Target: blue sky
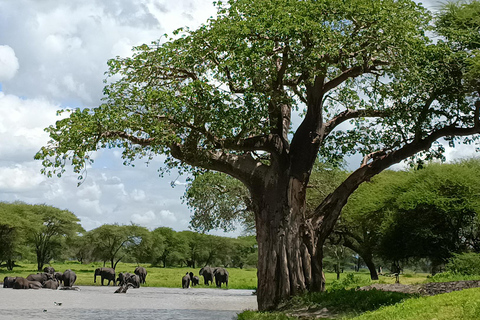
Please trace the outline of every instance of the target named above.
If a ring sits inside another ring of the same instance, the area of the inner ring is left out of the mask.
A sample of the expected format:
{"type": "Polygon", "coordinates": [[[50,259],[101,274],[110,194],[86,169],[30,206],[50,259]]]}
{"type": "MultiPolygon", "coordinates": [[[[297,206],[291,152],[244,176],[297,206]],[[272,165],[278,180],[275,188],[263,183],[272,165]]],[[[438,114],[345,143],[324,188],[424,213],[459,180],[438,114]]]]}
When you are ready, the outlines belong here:
{"type": "MultiPolygon", "coordinates": [[[[122,166],[119,150],[103,150],[95,154],[95,163],[88,171],[88,179],[78,188],[76,176],[70,171],[62,178],[48,179],[40,174],[41,163],[33,160],[33,155],[49,140],[43,129],[57,120],[56,111],[61,108],[74,107],[95,107],[100,103],[107,60],[116,56],[128,56],[133,46],[148,43],[179,27],[187,25],[194,28],[214,14],[215,10],[210,0],[119,0],[115,1],[89,0],[58,1],[54,0],[0,0],[0,201],[12,201],[19,200],[29,203],[43,203],[70,210],[78,216],[86,229],[91,229],[105,223],[115,223],[126,224],[132,222],[149,227],[167,226],[177,230],[187,230],[190,217],[189,209],[179,200],[184,192],[185,177],[179,177],[175,174],[160,179],[157,170],[161,165],[161,159],[156,159],[147,167],[140,160],[135,168],[122,166]],[[171,187],[171,181],[176,181],[176,188],[171,187]]],[[[446,152],[449,159],[473,155],[473,147],[446,152]]]]}

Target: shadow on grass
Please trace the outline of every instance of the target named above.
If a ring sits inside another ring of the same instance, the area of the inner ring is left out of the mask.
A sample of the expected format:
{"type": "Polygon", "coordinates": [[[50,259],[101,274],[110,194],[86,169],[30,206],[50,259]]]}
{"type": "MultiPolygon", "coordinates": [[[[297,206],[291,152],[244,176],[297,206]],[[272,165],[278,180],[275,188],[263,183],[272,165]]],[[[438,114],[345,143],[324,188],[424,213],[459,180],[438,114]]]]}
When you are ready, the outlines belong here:
{"type": "Polygon", "coordinates": [[[339,289],[325,292],[313,292],[298,296],[293,298],[287,302],[276,312],[259,312],[247,311],[239,315],[238,319],[243,320],[282,320],[299,319],[295,316],[300,316],[304,319],[308,319],[310,314],[313,320],[317,316],[320,310],[323,318],[333,319],[341,317],[352,317],[368,311],[374,311],[381,307],[395,304],[410,298],[415,298],[419,296],[397,292],[387,292],[374,289],[369,291],[357,291],[354,289],[339,289]]]}

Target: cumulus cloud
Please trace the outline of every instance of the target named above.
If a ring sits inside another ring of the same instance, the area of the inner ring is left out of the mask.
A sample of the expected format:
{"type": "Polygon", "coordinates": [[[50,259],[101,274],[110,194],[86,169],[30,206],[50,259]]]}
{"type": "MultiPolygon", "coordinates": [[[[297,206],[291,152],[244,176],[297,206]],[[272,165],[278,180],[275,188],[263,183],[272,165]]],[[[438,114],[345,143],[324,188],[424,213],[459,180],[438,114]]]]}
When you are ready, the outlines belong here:
{"type": "Polygon", "coordinates": [[[0,81],[10,80],[14,77],[17,72],[19,68],[19,63],[14,51],[10,46],[6,45],[0,45],[0,81]]]}
{"type": "Polygon", "coordinates": [[[139,225],[144,226],[148,226],[157,220],[157,217],[153,211],[150,210],[142,214],[136,213],[132,215],[132,222],[139,225]]]}

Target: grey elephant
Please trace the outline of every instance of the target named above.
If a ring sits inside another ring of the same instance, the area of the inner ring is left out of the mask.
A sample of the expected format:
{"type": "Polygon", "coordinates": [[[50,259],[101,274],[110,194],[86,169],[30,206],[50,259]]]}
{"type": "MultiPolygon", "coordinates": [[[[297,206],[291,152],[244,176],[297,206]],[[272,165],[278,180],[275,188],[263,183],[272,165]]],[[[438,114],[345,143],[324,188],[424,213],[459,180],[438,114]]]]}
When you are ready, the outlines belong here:
{"type": "Polygon", "coordinates": [[[66,269],[62,276],[64,287],[69,287],[73,286],[77,278],[76,273],[70,269],[66,269]]]}
{"type": "Polygon", "coordinates": [[[15,277],[10,277],[6,276],[3,281],[3,288],[13,288],[13,285],[15,281],[15,277]]]}
{"type": "Polygon", "coordinates": [[[38,281],[31,281],[26,279],[22,277],[16,277],[13,285],[13,289],[30,289],[30,288],[34,289],[38,289],[42,288],[42,284],[38,281]]]}
{"type": "Polygon", "coordinates": [[[116,280],[118,285],[121,286],[125,285],[127,283],[126,281],[132,274],[128,273],[119,273],[118,276],[117,280],[116,280]]]}
{"type": "Polygon", "coordinates": [[[140,277],[138,275],[134,274],[130,274],[130,276],[125,279],[125,283],[128,285],[132,285],[133,288],[139,288],[140,286],[140,277]]]}
{"type": "Polygon", "coordinates": [[[55,269],[53,267],[49,266],[46,267],[42,270],[46,273],[54,274],[55,273],[55,269]]]}
{"type": "Polygon", "coordinates": [[[224,268],[219,267],[214,269],[214,273],[215,281],[217,287],[221,287],[222,283],[226,283],[225,284],[228,289],[228,279],[229,275],[228,271],[224,268]]]}
{"type": "Polygon", "coordinates": [[[199,278],[198,276],[194,276],[193,272],[191,272],[189,273],[190,279],[192,286],[195,286],[199,284],[199,278]]]}
{"type": "Polygon", "coordinates": [[[51,280],[47,280],[42,286],[42,288],[52,289],[54,290],[58,289],[59,285],[59,282],[55,279],[49,279],[51,280]]]}
{"type": "Polygon", "coordinates": [[[183,289],[188,288],[189,288],[190,284],[190,277],[188,273],[187,272],[185,276],[183,276],[182,281],[182,287],[183,289]]]}
{"type": "Polygon", "coordinates": [[[104,279],[108,280],[107,286],[110,285],[110,282],[113,281],[113,285],[116,285],[115,273],[115,269],[111,268],[101,267],[103,268],[97,268],[95,271],[94,279],[94,283],[96,283],[96,277],[99,276],[101,277],[101,284],[103,287],[104,283],[104,279]]]}
{"type": "Polygon", "coordinates": [[[208,266],[204,266],[206,267],[201,268],[199,272],[199,275],[204,277],[204,283],[205,285],[209,285],[210,282],[213,283],[214,275],[213,270],[214,272],[214,269],[208,266]]]}
{"type": "Polygon", "coordinates": [[[51,280],[55,278],[54,277],[52,274],[43,272],[45,273],[30,274],[26,279],[30,281],[37,281],[41,283],[43,285],[47,280],[51,280]]]}
{"type": "Polygon", "coordinates": [[[143,267],[139,266],[135,269],[134,273],[140,277],[140,282],[141,284],[145,284],[146,282],[147,270],[143,267]]]}
{"type": "Polygon", "coordinates": [[[63,273],[59,272],[55,272],[54,274],[54,278],[60,283],[58,284],[62,284],[63,280],[63,273]]]}

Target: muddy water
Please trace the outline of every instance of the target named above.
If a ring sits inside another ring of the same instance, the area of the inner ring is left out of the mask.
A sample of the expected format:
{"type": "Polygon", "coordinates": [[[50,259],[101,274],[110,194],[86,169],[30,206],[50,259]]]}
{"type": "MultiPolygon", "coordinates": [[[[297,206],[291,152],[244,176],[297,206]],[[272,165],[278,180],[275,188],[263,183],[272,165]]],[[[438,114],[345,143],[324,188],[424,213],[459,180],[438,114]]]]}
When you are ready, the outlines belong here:
{"type": "Polygon", "coordinates": [[[81,286],[79,291],[52,290],[48,289],[31,290],[17,290],[0,288],[0,319],[89,319],[153,319],[204,320],[215,320],[236,319],[236,314],[246,309],[257,309],[256,297],[250,290],[197,289],[155,288],[144,287],[137,289],[129,289],[126,294],[114,294],[116,287],[81,286]]]}

